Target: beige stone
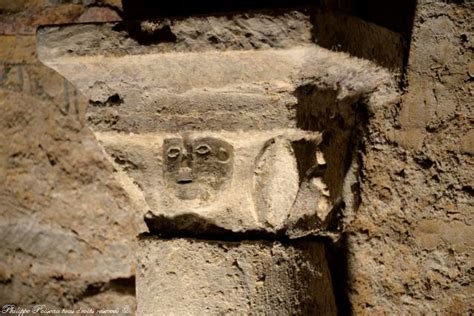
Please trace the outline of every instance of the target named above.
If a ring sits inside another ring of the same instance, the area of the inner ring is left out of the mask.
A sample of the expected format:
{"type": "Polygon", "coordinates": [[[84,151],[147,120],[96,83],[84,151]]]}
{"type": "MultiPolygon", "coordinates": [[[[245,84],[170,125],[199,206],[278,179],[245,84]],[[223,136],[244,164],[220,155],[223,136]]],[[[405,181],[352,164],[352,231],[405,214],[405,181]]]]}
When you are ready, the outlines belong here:
{"type": "MultiPolygon", "coordinates": [[[[142,240],[139,245],[139,275],[137,279],[138,314],[145,314],[158,309],[164,313],[204,313],[211,313],[268,311],[267,306],[287,314],[317,312],[333,314],[335,309],[324,310],[324,306],[333,306],[327,273],[322,271],[289,277],[290,271],[300,273],[316,247],[320,259],[324,257],[320,243],[312,242],[303,250],[299,238],[313,235],[336,237],[358,215],[357,208],[367,197],[359,198],[359,170],[374,153],[385,149],[385,134],[393,120],[379,119],[393,114],[400,99],[393,73],[371,62],[320,47],[315,43],[314,18],[309,11],[290,11],[276,14],[251,13],[217,16],[43,28],[38,33],[38,53],[40,60],[67,78],[90,99],[88,122],[120,175],[123,187],[138,203],[152,234],[177,238],[142,240]],[[189,235],[202,238],[241,240],[252,237],[254,241],[224,242],[177,239],[189,235]],[[260,280],[254,270],[261,268],[279,282],[260,280]],[[376,143],[366,157],[358,145],[370,142],[376,143]],[[287,237],[294,239],[289,244],[267,241],[287,237]],[[284,257],[281,271],[273,259],[284,257]],[[309,308],[303,301],[317,302],[318,308],[309,308]],[[322,284],[313,278],[317,275],[326,279],[322,284]],[[235,274],[242,262],[247,269],[235,274]],[[371,124],[371,130],[365,131],[365,124],[371,124]]],[[[366,215],[359,225],[366,223],[374,237],[384,238],[384,228],[374,224],[374,218],[384,218],[389,207],[399,205],[396,189],[380,182],[374,189],[384,188],[372,196],[383,199],[372,204],[382,208],[366,215]]],[[[378,292],[368,284],[372,270],[358,285],[357,291],[370,303],[379,302],[378,292]]],[[[365,56],[371,56],[382,38],[387,38],[396,50],[400,49],[389,32],[383,32],[378,44],[361,52],[365,56]]],[[[400,281],[382,283],[398,293],[404,288],[400,281]]],[[[395,54],[382,56],[379,62],[401,61],[395,54]]],[[[356,51],[357,41],[348,38],[345,45],[356,51]]],[[[377,265],[374,259],[367,266],[356,266],[360,271],[377,265]]],[[[360,35],[378,28],[372,26],[361,29],[360,35]]],[[[384,174],[378,181],[390,181],[392,174],[384,174]]],[[[408,273],[403,275],[411,282],[416,279],[408,273]]],[[[410,118],[418,113],[416,108],[407,114],[410,118]]],[[[363,254],[373,249],[368,242],[363,254]]],[[[378,164],[369,174],[382,169],[378,164]]]]}
{"type": "Polygon", "coordinates": [[[447,223],[440,220],[432,219],[434,220],[424,220],[419,223],[417,228],[415,237],[419,245],[427,249],[434,249],[438,247],[442,247],[444,243],[447,243],[451,249],[457,252],[461,252],[472,251],[474,248],[474,229],[470,226],[458,221],[454,221],[450,223],[447,223]]]}
{"type": "Polygon", "coordinates": [[[399,131],[395,131],[391,136],[390,134],[391,140],[397,143],[401,146],[405,148],[409,148],[418,149],[422,146],[425,135],[425,130],[421,128],[407,128],[409,129],[399,131]]]}
{"type": "Polygon", "coordinates": [[[236,232],[248,230],[265,230],[273,232],[288,226],[287,219],[296,198],[299,186],[299,178],[296,159],[291,148],[291,142],[306,139],[319,143],[320,135],[289,130],[276,130],[269,132],[252,132],[228,133],[197,132],[186,134],[187,138],[198,141],[206,137],[213,137],[224,141],[232,146],[232,160],[230,164],[233,170],[224,176],[226,181],[219,189],[210,187],[197,173],[198,164],[195,160],[191,170],[194,174],[193,178],[187,183],[175,185],[176,179],[168,179],[166,172],[166,150],[163,146],[167,139],[182,139],[181,134],[165,134],[117,135],[113,133],[97,133],[98,138],[116,162],[119,168],[123,168],[143,192],[146,202],[153,214],[149,219],[153,221],[154,216],[165,216],[169,218],[197,215],[196,221],[201,219],[223,228],[236,232]],[[266,145],[270,143],[281,143],[282,148],[266,145]]]}
{"type": "Polygon", "coordinates": [[[472,62],[469,62],[468,67],[468,74],[471,78],[474,77],[474,61],[470,61],[472,62]]]}
{"type": "Polygon", "coordinates": [[[467,153],[474,154],[474,129],[469,131],[461,138],[461,142],[460,147],[461,151],[467,153]]]}
{"type": "MultiPolygon", "coordinates": [[[[130,177],[131,181],[124,180],[124,187],[138,194],[135,199],[144,201],[148,224],[153,231],[185,230],[194,234],[214,228],[235,232],[256,231],[275,233],[294,228],[293,237],[310,234],[322,234],[329,223],[336,202],[351,200],[352,190],[343,191],[350,152],[340,152],[339,148],[348,148],[351,132],[357,124],[351,104],[368,95],[375,95],[378,87],[392,84],[391,74],[368,62],[324,49],[311,42],[311,15],[303,11],[291,11],[272,16],[260,13],[245,15],[198,17],[183,19],[139,22],[140,34],[127,33],[130,22],[43,28],[38,34],[40,60],[63,75],[90,99],[88,122],[117,167],[130,177]],[[332,130],[335,137],[327,147],[317,150],[322,130],[332,130]],[[314,86],[314,93],[302,93],[301,86],[314,86]],[[331,161],[327,164],[318,162],[317,153],[331,161]],[[214,162],[199,163],[207,153],[214,162]],[[229,160],[217,158],[220,151],[229,156],[229,160]],[[342,80],[342,73],[352,73],[350,79],[342,80]],[[345,121],[342,127],[336,123],[335,116],[345,121]],[[198,146],[208,147],[201,155],[198,146]],[[152,43],[144,45],[147,36],[152,43]]],[[[398,95],[395,89],[385,94],[398,95]]]]}
{"type": "Polygon", "coordinates": [[[325,258],[324,245],[317,242],[299,242],[294,244],[266,241],[247,241],[233,242],[184,239],[166,239],[143,237],[139,240],[137,283],[137,315],[204,315],[233,314],[324,315],[337,315],[329,271],[325,258]]]}
{"type": "MultiPolygon", "coordinates": [[[[399,104],[387,102],[379,92],[368,100],[385,100],[370,105],[365,137],[354,141],[362,143],[360,154],[363,182],[345,186],[362,194],[354,199],[360,206],[355,213],[356,221],[351,222],[351,213],[345,210],[345,230],[349,231],[348,252],[348,276],[342,276],[344,290],[349,292],[350,305],[354,314],[369,315],[376,314],[469,314],[473,311],[472,251],[452,252],[452,245],[438,232],[422,233],[418,224],[427,219],[436,218],[449,223],[440,227],[455,234],[466,231],[459,222],[468,223],[472,215],[472,182],[474,169],[471,155],[459,152],[461,142],[472,124],[472,80],[468,82],[474,42],[471,27],[473,7],[469,1],[419,1],[411,38],[407,35],[404,49],[410,49],[409,59],[403,74],[407,79],[406,91],[410,92],[419,82],[443,84],[450,95],[459,102],[454,114],[445,115],[443,104],[431,103],[434,115],[429,119],[439,122],[441,128],[427,131],[424,117],[411,119],[420,127],[400,126],[399,104]],[[438,248],[426,250],[418,244],[418,235],[430,236],[438,248]],[[390,188],[390,202],[380,200],[382,187],[390,188]],[[433,161],[432,168],[424,169],[416,161],[428,161],[433,161]],[[398,142],[388,136],[400,131],[402,141],[398,142]],[[453,52],[436,51],[446,46],[453,52]],[[440,57],[441,64],[433,60],[432,56],[440,57]],[[443,117],[438,119],[437,108],[443,117]],[[430,280],[441,280],[443,285],[430,280]]],[[[42,246],[45,251],[36,257],[23,253],[22,238],[17,238],[1,247],[1,260],[7,274],[6,282],[0,282],[0,304],[44,302],[65,306],[79,300],[93,301],[97,307],[107,305],[109,295],[125,301],[134,298],[133,289],[126,293],[112,289],[103,294],[93,295],[113,277],[133,278],[133,267],[119,268],[114,264],[129,257],[133,251],[127,244],[137,233],[132,227],[129,215],[139,208],[131,207],[122,199],[123,194],[110,178],[113,170],[88,129],[81,127],[73,114],[61,115],[53,103],[42,104],[37,98],[28,98],[23,91],[8,99],[1,95],[12,106],[1,114],[0,151],[0,206],[3,223],[11,223],[13,219],[30,219],[36,216],[45,224],[34,238],[40,239],[53,227],[67,237],[74,230],[77,238],[89,248],[95,247],[102,252],[90,252],[90,258],[73,252],[52,262],[44,256],[52,249],[56,251],[57,243],[42,246]],[[29,266],[33,261],[42,263],[42,270],[35,267],[33,275],[29,266]],[[94,272],[90,273],[91,264],[79,264],[83,260],[93,262],[94,272]],[[104,273],[110,264],[115,274],[104,273]]],[[[389,53],[387,67],[391,67],[393,47],[392,36],[373,23],[360,26],[336,19],[332,24],[325,15],[312,25],[327,26],[312,30],[330,38],[325,42],[318,36],[314,39],[329,49],[348,52],[347,47],[357,56],[370,59],[389,53]],[[379,39],[375,46],[370,41],[374,38],[379,39]]],[[[29,10],[20,16],[2,10],[0,29],[5,34],[34,34],[38,24],[71,23],[84,11],[84,6],[73,4],[70,11],[61,9],[68,5],[53,5],[35,18],[29,10]]],[[[329,174],[338,174],[341,149],[346,147],[344,142],[336,142],[333,149],[324,149],[329,174]]],[[[3,64],[7,78],[1,82],[3,88],[18,91],[16,83],[27,68],[3,64]]],[[[355,73],[336,68],[339,74],[329,87],[342,87],[355,73]]],[[[31,77],[32,86],[49,80],[50,74],[46,72],[31,77]]],[[[375,13],[391,4],[373,1],[367,9],[375,13]]],[[[60,95],[59,80],[57,85],[47,85],[46,94],[55,97],[60,95]]],[[[29,2],[34,8],[38,1],[6,1],[2,4],[20,7],[29,2]]],[[[327,182],[332,196],[338,196],[339,180],[327,182]]],[[[323,109],[342,108],[336,97],[323,109]]],[[[314,115],[330,122],[322,110],[314,115]]],[[[315,99],[310,102],[321,106],[327,101],[315,99]]],[[[406,60],[406,54],[393,53],[400,60],[406,60]]],[[[410,18],[410,8],[404,7],[405,17],[410,18]]],[[[365,103],[357,105],[361,112],[365,114],[365,103]]],[[[355,76],[364,85],[370,76],[362,78],[355,76]]],[[[290,98],[290,105],[304,101],[290,98]]],[[[183,112],[196,105],[190,102],[183,112]]],[[[268,100],[279,99],[273,93],[268,100]]],[[[453,239],[456,244],[465,247],[459,240],[453,239]]],[[[227,42],[235,38],[231,36],[222,40],[227,42]]],[[[29,234],[24,228],[20,235],[29,234]]]]}

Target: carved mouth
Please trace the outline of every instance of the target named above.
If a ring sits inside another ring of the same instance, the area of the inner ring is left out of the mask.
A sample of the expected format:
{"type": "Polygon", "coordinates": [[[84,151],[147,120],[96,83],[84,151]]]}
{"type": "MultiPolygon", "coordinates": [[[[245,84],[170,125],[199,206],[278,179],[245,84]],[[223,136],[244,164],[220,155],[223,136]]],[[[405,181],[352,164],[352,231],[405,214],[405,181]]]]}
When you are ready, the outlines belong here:
{"type": "Polygon", "coordinates": [[[183,185],[192,183],[194,181],[191,179],[179,179],[181,180],[177,180],[176,183],[180,185],[183,185]]]}

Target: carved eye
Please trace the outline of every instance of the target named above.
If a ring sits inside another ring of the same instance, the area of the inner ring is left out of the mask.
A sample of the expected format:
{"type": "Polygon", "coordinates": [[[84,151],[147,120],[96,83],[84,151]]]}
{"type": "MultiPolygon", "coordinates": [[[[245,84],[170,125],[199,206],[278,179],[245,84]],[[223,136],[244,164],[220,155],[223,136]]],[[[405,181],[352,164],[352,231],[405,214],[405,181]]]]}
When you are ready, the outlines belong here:
{"type": "Polygon", "coordinates": [[[211,149],[208,145],[204,144],[200,144],[202,145],[198,145],[195,150],[198,155],[206,155],[210,153],[211,151],[211,149]]]}
{"type": "Polygon", "coordinates": [[[218,151],[217,156],[218,159],[225,162],[225,161],[229,160],[230,156],[227,150],[221,147],[218,151]]]}
{"type": "Polygon", "coordinates": [[[179,156],[181,152],[180,148],[174,147],[172,147],[168,149],[167,154],[168,158],[169,158],[173,159],[178,157],[179,156]]]}

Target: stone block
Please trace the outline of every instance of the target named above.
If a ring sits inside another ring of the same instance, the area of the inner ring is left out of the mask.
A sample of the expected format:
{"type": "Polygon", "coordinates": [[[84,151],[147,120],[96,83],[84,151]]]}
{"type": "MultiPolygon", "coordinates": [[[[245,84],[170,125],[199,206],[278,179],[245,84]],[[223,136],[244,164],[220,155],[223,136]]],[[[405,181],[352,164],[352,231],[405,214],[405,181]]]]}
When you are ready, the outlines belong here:
{"type": "Polygon", "coordinates": [[[320,46],[337,51],[345,51],[357,57],[372,60],[380,65],[396,71],[402,71],[403,67],[403,54],[406,43],[401,34],[392,31],[372,23],[369,23],[353,16],[336,13],[325,10],[315,12],[313,20],[314,26],[313,32],[315,40],[320,46]]]}
{"type": "Polygon", "coordinates": [[[0,34],[5,35],[34,35],[38,26],[43,25],[48,25],[72,23],[84,12],[84,8],[82,5],[72,4],[63,4],[55,6],[31,8],[27,10],[12,14],[0,16],[0,34]]]}
{"type": "Polygon", "coordinates": [[[36,40],[34,36],[6,36],[0,35],[0,62],[17,63],[32,63],[36,61],[36,40]]]}
{"type": "Polygon", "coordinates": [[[212,241],[188,239],[165,239],[142,237],[139,241],[137,259],[137,285],[137,315],[164,314],[195,315],[245,314],[269,315],[333,315],[337,314],[330,276],[325,257],[324,245],[318,242],[301,242],[293,244],[267,241],[244,241],[240,242],[224,241],[212,241]]]}
{"type": "Polygon", "coordinates": [[[46,0],[19,0],[15,1],[5,0],[0,0],[0,10],[3,11],[12,12],[16,12],[24,10],[29,8],[33,8],[43,6],[45,5],[46,0]]]}
{"type": "MultiPolygon", "coordinates": [[[[239,232],[256,230],[274,232],[284,229],[288,226],[288,219],[300,191],[300,179],[297,166],[303,162],[298,161],[293,148],[298,141],[305,141],[317,147],[322,138],[318,133],[295,130],[275,130],[264,132],[203,132],[168,134],[164,133],[159,134],[123,135],[112,133],[96,133],[99,140],[118,166],[128,174],[142,191],[151,212],[146,216],[151,230],[163,232],[177,230],[196,233],[209,231],[210,227],[216,226],[229,231],[239,232]],[[166,220],[175,220],[173,226],[162,224],[166,220]]],[[[311,208],[311,214],[315,214],[319,204],[314,204],[311,208]]],[[[322,193],[313,198],[327,199],[322,193]]]]}
{"type": "MultiPolygon", "coordinates": [[[[101,289],[100,284],[107,284],[110,280],[133,279],[135,271],[133,241],[138,233],[147,230],[142,217],[134,212],[137,208],[132,205],[114,177],[113,169],[91,132],[86,128],[82,128],[74,117],[61,115],[53,103],[25,94],[0,89],[0,176],[0,236],[2,243],[0,250],[0,306],[7,304],[51,304],[55,306],[68,307],[85,299],[83,293],[89,288],[101,289]]],[[[120,292],[121,296],[133,296],[128,293],[120,292]]],[[[95,297],[88,297],[89,302],[95,297]]]]}
{"type": "Polygon", "coordinates": [[[117,14],[117,12],[107,7],[91,7],[86,9],[86,10],[77,20],[78,23],[99,22],[105,22],[120,21],[121,17],[117,14]]]}
{"type": "Polygon", "coordinates": [[[42,62],[59,72],[90,99],[88,122],[105,149],[116,164],[130,179],[125,186],[135,192],[140,192],[146,203],[147,223],[151,231],[165,233],[210,234],[230,232],[253,232],[290,235],[294,238],[315,234],[324,234],[329,227],[339,227],[333,220],[343,204],[349,209],[355,206],[351,184],[356,181],[352,167],[356,130],[362,121],[354,105],[380,93],[389,94],[392,75],[374,64],[321,48],[312,41],[312,14],[305,10],[271,14],[255,13],[152,21],[111,23],[42,28],[38,34],[38,53],[42,62]]]}

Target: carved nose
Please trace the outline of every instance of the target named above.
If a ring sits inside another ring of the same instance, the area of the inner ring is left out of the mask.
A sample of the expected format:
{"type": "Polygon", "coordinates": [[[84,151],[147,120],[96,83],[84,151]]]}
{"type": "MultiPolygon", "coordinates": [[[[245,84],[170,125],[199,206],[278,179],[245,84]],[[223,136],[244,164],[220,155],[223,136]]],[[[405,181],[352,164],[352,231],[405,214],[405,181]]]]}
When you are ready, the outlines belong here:
{"type": "Polygon", "coordinates": [[[186,151],[183,152],[180,164],[180,169],[190,169],[191,165],[192,156],[186,151]]]}
{"type": "Polygon", "coordinates": [[[176,182],[179,184],[183,184],[190,183],[193,181],[191,172],[191,168],[187,167],[181,167],[179,171],[178,177],[176,182]]]}

